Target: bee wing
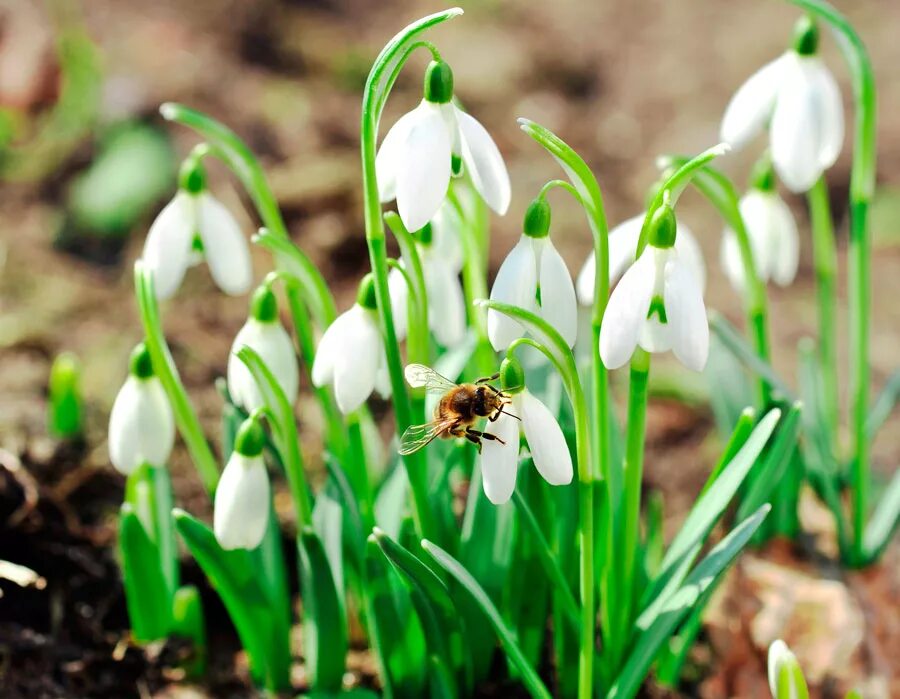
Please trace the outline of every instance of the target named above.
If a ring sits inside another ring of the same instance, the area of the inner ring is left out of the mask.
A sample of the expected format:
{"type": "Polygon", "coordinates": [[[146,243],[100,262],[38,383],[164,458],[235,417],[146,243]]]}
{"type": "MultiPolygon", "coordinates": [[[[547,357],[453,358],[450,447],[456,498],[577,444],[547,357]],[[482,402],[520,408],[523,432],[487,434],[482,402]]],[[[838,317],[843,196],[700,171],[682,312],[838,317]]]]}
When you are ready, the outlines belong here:
{"type": "Polygon", "coordinates": [[[411,364],[406,366],[405,371],[405,377],[408,384],[414,388],[424,387],[428,392],[444,393],[458,385],[445,377],[428,367],[420,364],[411,364]]]}
{"type": "Polygon", "coordinates": [[[411,426],[406,429],[400,440],[399,455],[408,455],[426,446],[437,437],[455,421],[445,419],[424,424],[411,426]]]}

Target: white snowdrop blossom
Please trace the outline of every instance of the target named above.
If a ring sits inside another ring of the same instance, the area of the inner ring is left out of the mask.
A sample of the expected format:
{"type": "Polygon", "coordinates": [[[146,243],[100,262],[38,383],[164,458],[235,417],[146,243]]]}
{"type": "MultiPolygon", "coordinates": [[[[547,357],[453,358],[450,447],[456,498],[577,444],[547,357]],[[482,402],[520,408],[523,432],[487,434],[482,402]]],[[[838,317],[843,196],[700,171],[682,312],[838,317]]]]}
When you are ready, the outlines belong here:
{"type": "MultiPolygon", "coordinates": [[[[541,197],[530,206],[526,215],[523,235],[502,263],[490,293],[490,299],[517,306],[540,316],[556,329],[570,347],[574,346],[577,333],[577,303],[574,285],[566,264],[549,238],[549,207],[541,197]]],[[[519,322],[498,311],[488,309],[488,337],[495,350],[502,351],[526,332],[519,322]]]]}
{"type": "Polygon", "coordinates": [[[543,478],[551,485],[565,485],[571,482],[573,477],[573,463],[562,430],[552,412],[536,397],[524,387],[524,374],[517,360],[507,357],[500,371],[511,402],[495,421],[485,426],[485,431],[498,439],[483,439],[480,458],[484,491],[491,503],[499,505],[509,500],[515,487],[519,457],[519,433],[524,433],[535,467],[543,478]]]}
{"type": "Polygon", "coordinates": [[[262,454],[264,438],[261,427],[252,416],[242,424],[235,442],[235,449],[228,461],[217,486],[214,501],[214,534],[220,546],[225,550],[242,549],[253,549],[258,547],[264,537],[270,513],[270,484],[262,454]]]}
{"type": "Polygon", "coordinates": [[[796,657],[783,640],[777,639],[770,645],[768,655],[768,680],[772,697],[776,699],[801,699],[801,697],[808,697],[808,687],[796,657]],[[784,684],[783,675],[787,675],[786,683],[787,692],[780,692],[779,684],[784,684]]]}
{"type": "Polygon", "coordinates": [[[449,66],[441,61],[432,61],[426,72],[424,98],[417,107],[400,118],[386,134],[376,157],[376,173],[381,201],[386,203],[396,198],[398,212],[406,228],[411,231],[419,230],[435,216],[445,199],[453,171],[453,158],[459,159],[467,171],[476,190],[492,209],[502,215],[507,211],[511,196],[510,182],[504,161],[496,145],[486,130],[476,119],[453,104],[453,78],[449,66]]]}
{"type": "Polygon", "coordinates": [[[261,286],[254,295],[249,317],[234,339],[228,361],[227,370],[228,391],[234,403],[249,412],[264,406],[265,402],[253,377],[246,365],[238,358],[237,352],[246,345],[256,352],[271,371],[291,405],[296,401],[299,388],[299,371],[293,344],[288,334],[278,319],[277,304],[274,294],[267,286],[261,286]]]}
{"type": "Polygon", "coordinates": [[[342,314],[327,328],[318,345],[312,369],[312,382],[317,388],[332,384],[338,408],[346,415],[360,407],[377,388],[382,395],[389,394],[389,380],[383,346],[376,311],[374,288],[371,275],[367,275],[361,284],[356,304],[342,314]]]}
{"type": "MultiPolygon", "coordinates": [[[[641,214],[626,220],[613,228],[609,233],[609,281],[612,286],[633,262],[645,216],[641,214]]],[[[683,222],[678,220],[678,232],[674,247],[685,263],[692,269],[692,273],[699,282],[702,291],[706,288],[706,270],[701,249],[692,231],[683,222]]],[[[596,261],[592,250],[580,271],[576,283],[578,301],[585,306],[592,306],[594,299],[594,289],[596,273],[596,261]]]]}
{"type": "MultiPolygon", "coordinates": [[[[747,230],[757,274],[765,282],[772,280],[780,286],[787,286],[795,279],[799,261],[799,237],[796,223],[790,209],[774,190],[764,190],[753,188],[742,197],[739,206],[747,230]]],[[[727,227],[723,235],[721,250],[721,262],[726,275],[734,288],[741,293],[745,288],[744,267],[737,238],[733,230],[727,227]]]]}
{"type": "Polygon", "coordinates": [[[771,157],[778,175],[788,188],[797,193],[807,191],[838,158],[844,139],[844,116],[840,92],[833,76],[817,54],[817,31],[814,24],[804,17],[796,34],[795,47],[757,71],[735,93],[726,109],[721,126],[721,138],[736,148],[744,145],[768,125],[771,157]]]}
{"type": "MultiPolygon", "coordinates": [[[[428,306],[428,324],[436,340],[445,347],[453,347],[462,342],[466,334],[466,314],[464,294],[455,259],[444,254],[436,241],[430,238],[430,226],[421,229],[429,234],[416,245],[422,267],[428,306]]],[[[388,280],[394,324],[398,340],[403,340],[407,336],[409,287],[403,272],[398,269],[391,269],[388,280]]],[[[405,268],[404,261],[399,264],[405,268]]]]}
{"type": "Polygon", "coordinates": [[[676,226],[674,212],[668,207],[663,207],[661,216],[655,215],[649,243],[635,263],[625,273],[611,295],[602,323],[599,348],[602,361],[608,369],[616,369],[628,362],[638,345],[649,352],[663,352],[671,350],[684,365],[696,371],[702,370],[706,363],[709,345],[709,326],[700,283],[691,267],[674,247],[676,226]]]}
{"type": "Polygon", "coordinates": [[[166,465],[174,445],[175,431],[173,412],[161,383],[153,373],[149,355],[143,344],[137,347],[132,355],[130,373],[116,397],[111,411],[108,434],[108,447],[111,464],[121,473],[128,475],[145,463],[159,468],[166,465]]]}

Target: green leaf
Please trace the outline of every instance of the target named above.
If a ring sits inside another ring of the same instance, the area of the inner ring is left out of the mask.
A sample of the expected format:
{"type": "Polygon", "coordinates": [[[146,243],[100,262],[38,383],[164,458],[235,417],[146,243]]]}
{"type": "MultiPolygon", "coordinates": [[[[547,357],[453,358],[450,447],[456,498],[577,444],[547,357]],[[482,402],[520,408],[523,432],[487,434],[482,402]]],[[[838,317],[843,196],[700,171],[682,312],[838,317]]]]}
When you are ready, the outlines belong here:
{"type": "Polygon", "coordinates": [[[756,421],[756,411],[749,407],[742,410],[738,419],[734,426],[731,436],[716,466],[711,473],[701,492],[701,496],[711,487],[747,440],[752,432],[756,421]]]}
{"type": "Polygon", "coordinates": [[[550,698],[550,694],[536,670],[529,664],[512,633],[508,628],[490,597],[472,576],[455,558],[433,543],[423,539],[422,546],[447,573],[457,582],[459,586],[486,616],[497,635],[510,661],[515,664],[521,674],[523,682],[532,696],[550,698]]]}
{"type": "Polygon", "coordinates": [[[770,505],[764,505],[753,515],[741,523],[716,545],[688,576],[682,586],[668,599],[651,625],[640,634],[615,682],[607,694],[607,699],[622,699],[635,696],[646,676],[659,650],[691,609],[698,605],[704,605],[717,584],[737,555],[750,540],[770,510],[770,505]]]}
{"type": "Polygon", "coordinates": [[[872,561],[877,560],[889,542],[900,521],[900,470],[894,472],[894,474],[889,484],[885,489],[871,519],[866,527],[864,537],[864,550],[867,557],[872,561]]]}
{"type": "Polygon", "coordinates": [[[170,476],[167,468],[143,464],[126,479],[125,501],[132,506],[150,540],[157,548],[158,566],[162,572],[168,596],[171,600],[179,584],[178,552],[172,515],[173,500],[170,476]]]}
{"type": "Polygon", "coordinates": [[[205,674],[207,662],[206,630],[201,598],[196,587],[191,584],[178,589],[173,599],[173,624],[172,633],[179,636],[190,639],[192,643],[192,655],[185,665],[185,669],[189,677],[199,679],[205,674]]]}
{"type": "Polygon", "coordinates": [[[882,390],[878,395],[869,413],[866,425],[866,431],[869,439],[873,440],[894,409],[900,397],[900,370],[896,370],[888,379],[882,390]]]}
{"type": "Polygon", "coordinates": [[[83,408],[83,401],[81,387],[81,365],[77,357],[72,352],[63,352],[56,357],[50,369],[49,384],[49,402],[48,421],[51,434],[63,438],[76,438],[82,434],[83,424],[82,416],[83,408]]]}
{"type": "Polygon", "coordinates": [[[734,427],[741,418],[742,412],[757,401],[750,381],[748,372],[729,350],[725,348],[721,340],[714,334],[710,337],[709,357],[704,372],[704,376],[709,386],[709,402],[719,433],[723,435],[730,434],[734,427]]]}
{"type": "Polygon", "coordinates": [[[155,543],[151,540],[133,507],[130,503],[123,503],[120,510],[119,527],[119,540],[127,607],[134,637],[138,642],[149,642],[167,637],[172,625],[172,601],[171,592],[160,565],[159,551],[155,543]]]}
{"type": "Polygon", "coordinates": [[[316,691],[339,691],[341,687],[348,644],[347,622],[342,595],[336,584],[336,577],[321,540],[312,527],[302,529],[298,537],[300,581],[304,608],[303,623],[305,656],[310,685],[316,691]]]}
{"type": "Polygon", "coordinates": [[[781,413],[779,409],[773,409],[763,417],[748,439],[714,483],[698,499],[666,553],[662,563],[662,571],[647,588],[641,608],[645,608],[659,595],[692,548],[705,541],[713,527],[750,471],[779,421],[781,413]]]}
{"type": "Polygon", "coordinates": [[[270,599],[260,583],[258,569],[250,552],[243,549],[226,551],[221,548],[210,528],[184,511],[177,509],[173,512],[178,533],[220,597],[238,633],[249,660],[251,675],[256,682],[273,691],[280,691],[290,688],[290,640],[287,635],[275,633],[281,622],[274,619],[270,599]]]}

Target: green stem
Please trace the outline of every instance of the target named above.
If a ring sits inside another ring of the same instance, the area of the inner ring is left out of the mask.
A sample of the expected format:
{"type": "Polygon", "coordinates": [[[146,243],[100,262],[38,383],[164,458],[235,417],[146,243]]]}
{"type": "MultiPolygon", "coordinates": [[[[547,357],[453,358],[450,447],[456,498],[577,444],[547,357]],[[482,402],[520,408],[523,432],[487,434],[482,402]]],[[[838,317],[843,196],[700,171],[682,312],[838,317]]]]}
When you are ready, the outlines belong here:
{"type": "Polygon", "coordinates": [[[851,405],[850,416],[854,460],[852,471],[853,497],[853,564],[862,566],[869,561],[864,544],[864,533],[870,495],[869,458],[869,443],[866,431],[870,373],[868,352],[871,296],[870,277],[870,244],[867,223],[868,208],[874,192],[876,169],[876,93],[874,76],[867,50],[855,30],[841,13],[823,0],[790,0],[795,4],[817,15],[832,26],[852,78],[856,113],[853,158],[850,186],[850,235],[848,261],[850,386],[851,405]]]}
{"type": "MultiPolygon", "coordinates": [[[[385,222],[394,234],[400,247],[402,257],[406,267],[397,267],[407,280],[409,291],[407,330],[407,354],[409,363],[429,364],[429,327],[427,291],[424,270],[415,239],[406,229],[396,212],[387,212],[384,216],[385,222]]],[[[416,399],[416,390],[411,392],[416,399]]]]}
{"type": "MultiPolygon", "coordinates": [[[[394,326],[387,280],[388,270],[384,228],[375,167],[377,133],[382,110],[392,87],[405,61],[409,58],[415,37],[428,28],[460,14],[461,10],[455,8],[423,18],[401,30],[384,48],[375,61],[368,77],[363,96],[361,120],[361,153],[366,237],[375,286],[376,298],[394,400],[394,411],[397,430],[401,435],[415,420],[424,423],[424,414],[413,415],[409,394],[404,383],[402,363],[394,326]]],[[[429,504],[425,463],[420,452],[403,457],[413,496],[416,528],[419,538],[435,537],[437,527],[429,504]]]]}
{"type": "Polygon", "coordinates": [[[812,229],[814,264],[816,276],[819,323],[818,350],[822,375],[823,395],[823,411],[831,437],[833,450],[838,447],[839,408],[837,356],[837,302],[836,277],[838,263],[834,232],[826,182],[824,174],[807,193],[812,229]]]}
{"type": "Polygon", "coordinates": [[[635,601],[635,586],[639,578],[637,554],[640,547],[640,519],[641,491],[647,403],[647,391],[650,362],[650,354],[638,347],[631,361],[624,477],[623,554],[623,567],[622,574],[626,582],[624,600],[621,609],[623,623],[621,630],[627,639],[633,611],[632,607],[635,601]]]}
{"type": "Polygon", "coordinates": [[[171,403],[177,427],[186,445],[206,490],[211,496],[214,492],[219,478],[219,469],[217,460],[205,438],[201,425],[188,397],[168,348],[162,328],[151,273],[145,270],[140,260],[135,263],[135,290],[147,346],[153,365],[154,371],[159,378],[171,403]]]}

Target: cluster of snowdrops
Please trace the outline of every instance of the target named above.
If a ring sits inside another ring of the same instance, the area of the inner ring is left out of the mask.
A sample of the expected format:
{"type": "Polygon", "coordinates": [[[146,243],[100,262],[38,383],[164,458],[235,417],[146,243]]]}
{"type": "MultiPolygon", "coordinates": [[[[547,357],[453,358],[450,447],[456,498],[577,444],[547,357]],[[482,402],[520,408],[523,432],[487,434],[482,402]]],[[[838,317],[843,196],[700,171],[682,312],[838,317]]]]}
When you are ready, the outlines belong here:
{"type": "MultiPolygon", "coordinates": [[[[838,517],[846,563],[863,566],[878,556],[896,523],[897,495],[886,495],[869,523],[867,436],[854,432],[859,410],[866,420],[868,375],[856,373],[850,447],[839,443],[833,327],[835,270],[826,267],[835,251],[824,178],[845,144],[842,100],[834,79],[818,56],[819,20],[836,28],[850,55],[866,57],[853,31],[833,9],[817,0],[801,0],[809,15],[799,19],[789,50],[746,80],[725,109],[719,143],[696,157],[664,156],[647,210],[609,229],[597,180],[580,156],[554,133],[524,118],[520,128],[557,160],[566,179],[550,179],[526,209],[521,236],[487,287],[490,214],[505,215],[513,192],[502,155],[487,130],[457,102],[452,69],[424,33],[462,11],[448,10],[410,24],[377,57],[364,92],[361,131],[364,214],[372,271],[361,280],[355,303],[340,314],[321,274],[290,238],[259,163],[233,131],[207,116],[173,103],[162,106],[163,117],[191,128],[204,140],[184,160],[177,194],[153,222],[134,275],[144,334],[112,411],[109,430],[110,462],[129,478],[121,516],[121,555],[134,637],[142,643],[177,634],[192,637],[199,659],[205,644],[199,597],[179,582],[177,534],[220,594],[246,650],[253,682],[273,692],[290,689],[292,608],[269,472],[287,481],[296,520],[307,684],[313,691],[352,691],[345,669],[351,615],[356,614],[378,664],[380,686],[389,696],[466,696],[489,674],[498,644],[508,658],[508,673],[534,695],[633,697],[652,668],[660,682],[676,686],[710,594],[743,547],[776,533],[797,535],[795,494],[807,479],[838,517]],[[726,447],[678,535],[667,545],[662,536],[662,503],[640,496],[650,356],[669,351],[691,372],[714,362],[749,387],[716,399],[726,447]],[[221,385],[226,463],[221,473],[165,342],[160,301],[175,298],[187,270],[203,261],[222,292],[251,298],[248,319],[235,338],[221,385]],[[807,194],[813,211],[814,240],[820,288],[819,353],[812,356],[816,419],[768,365],[766,282],[789,285],[797,272],[801,234],[777,184],[807,194]],[[706,262],[693,235],[675,213],[686,187],[695,186],[723,215],[721,264],[747,309],[747,339],[719,318],[712,339],[704,296],[706,262]],[[272,253],[275,268],[256,286],[245,232],[208,189],[203,161],[210,156],[222,161],[245,187],[263,226],[252,240],[272,253]],[[560,189],[583,208],[594,248],[575,279],[553,244],[549,195],[560,189]],[[214,504],[213,528],[173,506],[167,471],[177,429],[214,504]],[[313,490],[297,437],[295,406],[302,382],[309,381],[320,413],[326,481],[313,490]],[[421,102],[378,137],[381,114],[397,75],[418,50],[430,53],[421,102]],[[747,192],[741,195],[716,165],[732,149],[753,147],[762,131],[769,135],[747,192]],[[366,404],[374,394],[392,404],[397,436],[385,446],[366,404]],[[613,413],[609,375],[629,364],[627,414],[623,425],[613,413]],[[710,537],[734,501],[736,513],[718,540],[710,537]],[[852,524],[847,523],[840,492],[853,492],[852,524]],[[398,260],[387,256],[387,231],[397,241],[398,260]],[[459,515],[459,484],[470,484],[459,515]]],[[[806,687],[789,651],[775,645],[769,673],[774,696],[798,696],[806,687]]],[[[854,217],[863,216],[858,264],[865,264],[865,184],[854,169],[854,217]]],[[[868,306],[851,307],[861,337],[850,352],[865,365],[868,306]]],[[[874,166],[873,138],[858,137],[855,158],[874,166]]]]}

